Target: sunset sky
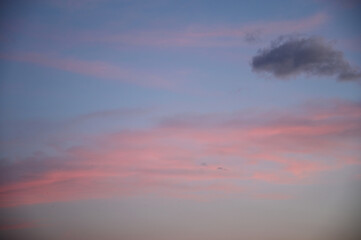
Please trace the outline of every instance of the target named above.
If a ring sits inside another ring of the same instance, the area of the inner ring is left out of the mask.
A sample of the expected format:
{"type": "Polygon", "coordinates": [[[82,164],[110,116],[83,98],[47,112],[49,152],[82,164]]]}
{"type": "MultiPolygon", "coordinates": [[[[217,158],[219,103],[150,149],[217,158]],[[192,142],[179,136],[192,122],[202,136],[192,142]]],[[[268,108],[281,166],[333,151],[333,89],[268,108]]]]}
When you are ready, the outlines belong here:
{"type": "Polygon", "coordinates": [[[55,240],[300,240],[361,240],[361,37],[361,2],[356,0],[148,0],[4,0],[0,5],[0,239],[55,240]]]}

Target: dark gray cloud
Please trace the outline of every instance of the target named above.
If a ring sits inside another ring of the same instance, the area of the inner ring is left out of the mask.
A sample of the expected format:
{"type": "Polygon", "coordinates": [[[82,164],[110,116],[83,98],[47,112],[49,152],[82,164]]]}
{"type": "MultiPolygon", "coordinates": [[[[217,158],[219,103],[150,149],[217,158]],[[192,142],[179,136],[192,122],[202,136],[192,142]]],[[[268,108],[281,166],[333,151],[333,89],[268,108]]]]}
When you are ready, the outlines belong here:
{"type": "Polygon", "coordinates": [[[292,37],[281,37],[274,41],[269,48],[259,50],[257,55],[253,57],[251,65],[254,71],[259,72],[268,72],[279,78],[287,79],[289,77],[301,74],[305,74],[323,76],[335,76],[339,81],[354,80],[361,80],[361,71],[351,66],[349,62],[344,57],[342,52],[334,49],[331,44],[321,38],[311,37],[302,37],[294,36],[292,37]]]}
{"type": "Polygon", "coordinates": [[[227,171],[225,170],[228,170],[222,167],[217,167],[217,170],[227,171]]]}

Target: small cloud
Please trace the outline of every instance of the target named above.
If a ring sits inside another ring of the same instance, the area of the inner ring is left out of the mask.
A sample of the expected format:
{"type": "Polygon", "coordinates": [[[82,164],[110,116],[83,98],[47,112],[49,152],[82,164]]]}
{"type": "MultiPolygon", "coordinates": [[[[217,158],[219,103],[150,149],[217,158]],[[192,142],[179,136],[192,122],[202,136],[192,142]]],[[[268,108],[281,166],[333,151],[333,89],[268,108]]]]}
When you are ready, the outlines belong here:
{"type": "Polygon", "coordinates": [[[217,170],[227,171],[225,170],[228,170],[222,167],[218,167],[217,170]]]}
{"type": "Polygon", "coordinates": [[[261,31],[259,30],[258,30],[251,32],[247,32],[244,37],[244,40],[248,43],[255,43],[260,41],[260,35],[261,31]]]}
{"type": "Polygon", "coordinates": [[[321,38],[315,37],[304,38],[296,36],[289,37],[281,37],[274,41],[269,48],[261,49],[256,56],[253,57],[251,65],[254,71],[259,72],[267,72],[273,74],[276,78],[286,79],[290,77],[302,74],[306,74],[320,76],[336,76],[339,81],[355,81],[361,79],[361,71],[351,66],[349,62],[344,57],[342,52],[337,50],[333,49],[332,45],[321,38]]]}

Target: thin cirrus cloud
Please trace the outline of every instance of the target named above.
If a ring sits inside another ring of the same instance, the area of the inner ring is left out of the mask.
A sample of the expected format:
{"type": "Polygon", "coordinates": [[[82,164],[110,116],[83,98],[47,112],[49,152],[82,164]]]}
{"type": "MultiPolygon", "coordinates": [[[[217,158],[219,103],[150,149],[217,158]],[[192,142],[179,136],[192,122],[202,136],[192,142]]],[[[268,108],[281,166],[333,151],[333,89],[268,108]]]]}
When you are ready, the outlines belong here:
{"type": "MultiPolygon", "coordinates": [[[[320,12],[313,15],[300,19],[271,21],[263,22],[251,22],[235,25],[219,25],[215,26],[211,25],[198,25],[196,24],[188,26],[181,30],[167,29],[147,29],[132,31],[128,31],[114,32],[107,28],[90,30],[74,29],[68,29],[68,32],[61,33],[57,32],[43,24],[40,31],[32,31],[27,34],[36,39],[47,39],[48,41],[63,44],[89,44],[104,45],[114,47],[133,46],[158,47],[239,47],[248,43],[258,42],[258,41],[282,34],[289,34],[297,32],[305,32],[312,31],[326,23],[329,17],[325,12],[320,12]]],[[[34,28],[38,30],[39,26],[32,26],[34,28]]]]}
{"type": "Polygon", "coordinates": [[[278,78],[285,79],[290,78],[297,75],[304,74],[320,76],[335,76],[340,81],[361,81],[361,71],[355,67],[352,67],[350,63],[345,59],[343,54],[341,51],[334,49],[332,45],[321,38],[317,37],[305,37],[291,36],[289,37],[281,37],[271,43],[270,48],[261,49],[256,56],[253,57],[251,65],[254,71],[259,72],[266,72],[271,74],[278,78]]]}
{"type": "Polygon", "coordinates": [[[168,80],[164,77],[149,73],[144,73],[137,71],[124,68],[112,63],[98,60],[85,60],[70,58],[65,58],[38,53],[30,52],[22,53],[0,54],[0,59],[4,59],[10,61],[24,62],[61,70],[102,79],[111,80],[132,84],[145,87],[149,87],[165,89],[173,89],[176,83],[168,80]]]}
{"type": "Polygon", "coordinates": [[[244,116],[244,114],[223,116],[212,115],[213,120],[206,117],[185,117],[186,123],[164,120],[154,127],[123,131],[111,134],[97,135],[93,137],[87,137],[87,141],[80,145],[58,149],[56,153],[38,153],[23,159],[2,161],[1,170],[5,174],[1,176],[0,193],[2,207],[58,201],[67,201],[85,199],[123,197],[137,195],[157,195],[175,198],[187,198],[205,200],[241,193],[245,196],[269,199],[289,199],[292,193],[288,192],[263,192],[250,186],[252,182],[262,182],[266,184],[308,184],[316,182],[321,173],[329,173],[343,171],[344,167],[360,165],[359,149],[361,110],[360,103],[341,101],[335,101],[331,104],[309,104],[296,111],[282,114],[269,113],[244,116]],[[199,121],[203,123],[201,128],[199,121]]]}
{"type": "Polygon", "coordinates": [[[97,42],[116,43],[128,45],[156,46],[175,47],[226,47],[239,46],[246,42],[253,42],[259,40],[263,36],[267,37],[284,33],[288,33],[301,32],[313,30],[326,22],[329,17],[324,13],[319,13],[303,19],[278,21],[248,23],[237,27],[225,26],[220,27],[214,26],[191,26],[182,31],[143,31],[131,33],[113,34],[95,34],[92,32],[84,35],[80,35],[79,38],[89,42],[97,42]]]}

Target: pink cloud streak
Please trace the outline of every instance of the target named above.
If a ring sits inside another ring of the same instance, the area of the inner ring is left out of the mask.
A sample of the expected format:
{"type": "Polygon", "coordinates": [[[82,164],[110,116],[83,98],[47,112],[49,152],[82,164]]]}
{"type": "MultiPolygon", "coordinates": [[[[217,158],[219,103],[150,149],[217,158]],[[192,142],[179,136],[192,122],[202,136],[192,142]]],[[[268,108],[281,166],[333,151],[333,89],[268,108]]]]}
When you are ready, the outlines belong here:
{"type": "Polygon", "coordinates": [[[22,222],[24,223],[8,224],[0,225],[0,231],[11,230],[23,229],[32,228],[36,227],[37,225],[31,222],[22,222]]]}
{"type": "Polygon", "coordinates": [[[35,39],[46,39],[50,42],[60,43],[63,46],[67,46],[95,44],[108,47],[117,48],[121,48],[124,46],[165,47],[240,47],[244,46],[248,48],[250,46],[247,42],[247,36],[253,36],[257,39],[259,37],[263,40],[268,40],[278,36],[297,33],[308,33],[317,29],[328,21],[329,17],[325,12],[319,12],[312,15],[298,19],[271,21],[264,22],[260,21],[256,22],[248,22],[231,25],[200,25],[195,24],[187,26],[180,30],[170,29],[146,29],[134,31],[122,31],[118,32],[114,31],[114,27],[110,27],[102,29],[83,30],[79,29],[74,30],[70,28],[68,31],[59,33],[45,24],[41,25],[31,26],[31,28],[37,29],[37,31],[25,33],[35,39]]]}
{"type": "Polygon", "coordinates": [[[167,80],[160,76],[138,72],[133,70],[122,68],[115,64],[97,60],[82,60],[71,58],[62,58],[38,53],[30,52],[27,53],[0,54],[0,58],[3,59],[13,61],[30,63],[38,65],[52,68],[74,73],[103,79],[112,80],[148,87],[167,89],[173,89],[175,82],[167,80]]]}
{"type": "Polygon", "coordinates": [[[290,20],[267,22],[262,22],[248,23],[238,26],[191,26],[181,31],[174,31],[170,30],[166,31],[159,30],[155,31],[142,31],[130,33],[113,33],[91,31],[78,34],[75,38],[78,42],[117,44],[144,46],[171,47],[228,47],[244,45],[244,38],[250,34],[262,35],[264,37],[272,37],[280,35],[297,33],[311,31],[317,28],[326,22],[329,17],[324,13],[318,13],[308,17],[296,20],[290,20]]]}
{"type": "MultiPolygon", "coordinates": [[[[67,201],[94,198],[105,198],[147,194],[154,194],[171,197],[180,196],[203,200],[218,196],[241,193],[248,188],[247,182],[252,181],[274,184],[315,184],[321,173],[329,173],[341,171],[348,165],[361,165],[357,141],[361,138],[360,119],[361,104],[343,102],[334,102],[332,107],[307,107],[300,111],[281,116],[277,115],[248,116],[249,121],[241,120],[224,121],[225,117],[218,123],[217,115],[208,121],[203,117],[200,125],[196,117],[186,123],[163,121],[156,127],[96,136],[88,140],[89,143],[81,147],[68,148],[55,157],[44,155],[36,156],[37,160],[25,159],[9,164],[9,169],[3,172],[19,171],[27,173],[14,180],[3,181],[0,187],[0,203],[2,207],[57,201],[67,201]],[[322,118],[314,117],[320,113],[324,114],[322,118]],[[255,119],[264,119],[256,123],[255,119]]],[[[286,196],[288,192],[279,194],[286,196]]]]}

